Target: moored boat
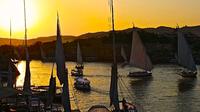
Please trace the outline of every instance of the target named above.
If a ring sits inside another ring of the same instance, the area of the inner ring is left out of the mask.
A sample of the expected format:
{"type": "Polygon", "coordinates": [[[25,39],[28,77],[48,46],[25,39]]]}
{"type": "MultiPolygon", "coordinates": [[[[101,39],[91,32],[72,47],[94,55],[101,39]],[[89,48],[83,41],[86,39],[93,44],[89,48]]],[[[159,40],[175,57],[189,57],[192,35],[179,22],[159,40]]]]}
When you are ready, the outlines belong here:
{"type": "Polygon", "coordinates": [[[178,42],[176,43],[178,43],[177,50],[178,50],[177,57],[178,61],[177,59],[179,65],[183,67],[183,68],[178,74],[182,76],[182,77],[186,77],[195,78],[197,74],[197,70],[196,65],[193,58],[191,49],[190,48],[185,38],[183,33],[181,32],[179,28],[176,30],[178,30],[177,33],[178,37],[177,35],[178,40],[177,38],[178,42]]]}
{"type": "Polygon", "coordinates": [[[142,71],[133,72],[129,72],[128,76],[131,77],[147,77],[152,76],[152,72],[150,71],[154,68],[153,67],[152,63],[146,51],[145,47],[142,42],[142,40],[141,40],[139,35],[135,28],[133,28],[132,39],[132,43],[131,54],[129,64],[134,67],[141,69],[142,71]]]}
{"type": "Polygon", "coordinates": [[[74,69],[71,70],[71,75],[74,76],[83,76],[83,71],[84,67],[82,58],[80,46],[78,41],[77,43],[77,58],[76,67],[75,65],[74,69]]]}
{"type": "Polygon", "coordinates": [[[79,90],[86,91],[90,91],[91,89],[90,85],[90,81],[86,78],[81,77],[77,77],[76,79],[75,77],[74,87],[79,90]]]}

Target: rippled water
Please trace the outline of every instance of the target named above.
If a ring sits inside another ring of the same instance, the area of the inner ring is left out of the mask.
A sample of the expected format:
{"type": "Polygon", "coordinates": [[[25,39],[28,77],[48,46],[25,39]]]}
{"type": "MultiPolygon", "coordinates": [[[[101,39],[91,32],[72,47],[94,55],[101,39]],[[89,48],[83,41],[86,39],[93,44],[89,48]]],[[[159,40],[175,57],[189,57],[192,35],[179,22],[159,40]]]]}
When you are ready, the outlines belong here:
{"type": "MultiPolygon", "coordinates": [[[[118,71],[120,76],[119,85],[120,97],[126,97],[129,101],[134,102],[139,105],[142,110],[146,112],[200,112],[200,90],[199,73],[197,79],[185,79],[176,74],[180,68],[175,65],[155,65],[153,71],[153,77],[144,79],[135,79],[127,77],[128,72],[136,70],[137,69],[129,67],[121,68],[120,65],[118,71]]],[[[79,109],[80,109],[84,112],[89,109],[91,105],[100,104],[105,105],[109,108],[109,97],[110,75],[110,70],[111,68],[109,63],[85,63],[85,67],[84,72],[85,76],[91,81],[91,85],[92,89],[91,92],[84,92],[78,91],[73,88],[73,77],[69,77],[70,79],[70,91],[72,103],[72,108],[77,108],[76,101],[77,101],[79,109]]],[[[31,84],[36,86],[43,85],[48,85],[51,71],[52,67],[52,63],[43,63],[39,61],[31,61],[31,84]]],[[[25,62],[23,61],[18,64],[19,72],[20,70],[21,74],[17,81],[17,85],[19,86],[23,84],[24,70],[25,62]]],[[[71,69],[74,67],[75,63],[73,62],[66,62],[70,74],[71,69]]],[[[54,69],[54,74],[56,77],[56,66],[54,69]]],[[[198,66],[198,74],[200,71],[200,66],[198,66]]],[[[57,79],[57,86],[59,86],[59,83],[57,79]]]]}

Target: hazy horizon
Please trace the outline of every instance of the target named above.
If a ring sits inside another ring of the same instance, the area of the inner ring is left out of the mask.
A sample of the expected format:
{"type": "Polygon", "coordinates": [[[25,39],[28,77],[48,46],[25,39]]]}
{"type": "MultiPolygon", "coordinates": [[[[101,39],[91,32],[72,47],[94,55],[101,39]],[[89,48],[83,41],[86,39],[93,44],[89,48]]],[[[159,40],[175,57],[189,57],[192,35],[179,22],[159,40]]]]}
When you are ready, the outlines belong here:
{"type": "MultiPolygon", "coordinates": [[[[59,12],[61,29],[62,35],[69,35],[78,36],[87,33],[99,32],[103,31],[107,31],[111,29],[109,20],[110,16],[110,10],[108,0],[63,0],[59,1],[39,0],[26,0],[27,17],[28,29],[28,38],[34,38],[41,37],[52,36],[56,34],[56,15],[57,11],[59,12]]],[[[116,29],[119,30],[131,28],[133,22],[137,27],[144,28],[163,26],[174,27],[178,24],[181,26],[193,26],[200,25],[200,12],[198,11],[199,7],[200,1],[194,0],[169,0],[165,1],[157,0],[119,0],[115,0],[115,21],[116,29]]],[[[10,22],[10,17],[12,21],[12,37],[15,38],[23,39],[24,35],[24,31],[23,4],[23,0],[0,0],[0,37],[5,38],[9,38],[10,22]]]]}

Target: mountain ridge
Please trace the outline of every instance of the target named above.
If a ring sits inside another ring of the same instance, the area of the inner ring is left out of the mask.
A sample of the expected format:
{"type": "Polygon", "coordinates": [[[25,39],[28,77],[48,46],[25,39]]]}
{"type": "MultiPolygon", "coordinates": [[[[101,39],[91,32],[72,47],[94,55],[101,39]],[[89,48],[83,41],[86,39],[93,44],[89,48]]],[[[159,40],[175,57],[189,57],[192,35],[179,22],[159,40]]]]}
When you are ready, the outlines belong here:
{"type": "MultiPolygon", "coordinates": [[[[64,43],[73,41],[77,39],[81,39],[94,38],[100,38],[109,35],[108,31],[100,31],[102,32],[98,32],[88,33],[82,34],[78,36],[66,35],[62,36],[63,42],[64,43]]],[[[170,35],[174,34],[175,30],[175,28],[173,28],[165,26],[158,26],[160,27],[152,28],[136,28],[139,30],[143,30],[147,32],[152,33],[164,35],[170,35]]],[[[31,39],[28,40],[28,44],[31,45],[35,44],[36,42],[40,42],[44,43],[54,41],[56,40],[56,36],[55,35],[53,36],[47,36],[39,37],[31,39]]],[[[195,35],[199,37],[200,37],[200,25],[196,26],[185,26],[181,28],[180,29],[185,33],[190,33],[195,35]]],[[[23,39],[12,39],[12,45],[16,46],[23,45],[24,41],[23,39]]],[[[10,38],[0,38],[0,46],[5,45],[9,45],[10,38]]],[[[118,30],[116,31],[118,32],[131,32],[132,30],[132,28],[126,28],[128,29],[118,30]]]]}

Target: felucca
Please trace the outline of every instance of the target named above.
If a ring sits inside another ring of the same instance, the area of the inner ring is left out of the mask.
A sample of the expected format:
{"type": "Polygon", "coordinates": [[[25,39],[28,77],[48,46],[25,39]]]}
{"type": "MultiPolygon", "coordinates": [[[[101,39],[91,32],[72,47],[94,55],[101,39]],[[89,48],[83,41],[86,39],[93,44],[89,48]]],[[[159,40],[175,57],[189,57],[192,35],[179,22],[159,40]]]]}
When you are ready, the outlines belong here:
{"type": "Polygon", "coordinates": [[[81,51],[79,42],[77,42],[77,60],[75,68],[71,70],[71,75],[74,76],[83,76],[83,71],[84,67],[83,62],[81,51]]]}
{"type": "Polygon", "coordinates": [[[196,77],[197,74],[197,70],[196,65],[193,58],[191,49],[190,48],[184,36],[184,34],[179,30],[181,29],[178,29],[177,34],[178,40],[177,38],[178,42],[177,40],[178,46],[178,52],[177,54],[178,64],[184,68],[180,74],[183,77],[196,77]]]}
{"type": "Polygon", "coordinates": [[[129,64],[134,67],[141,69],[143,71],[133,72],[129,72],[128,76],[133,77],[145,77],[152,76],[151,70],[153,69],[153,66],[151,61],[146,51],[145,47],[142,42],[142,40],[141,40],[139,35],[135,28],[133,28],[132,37],[132,45],[130,59],[129,64]]]}

